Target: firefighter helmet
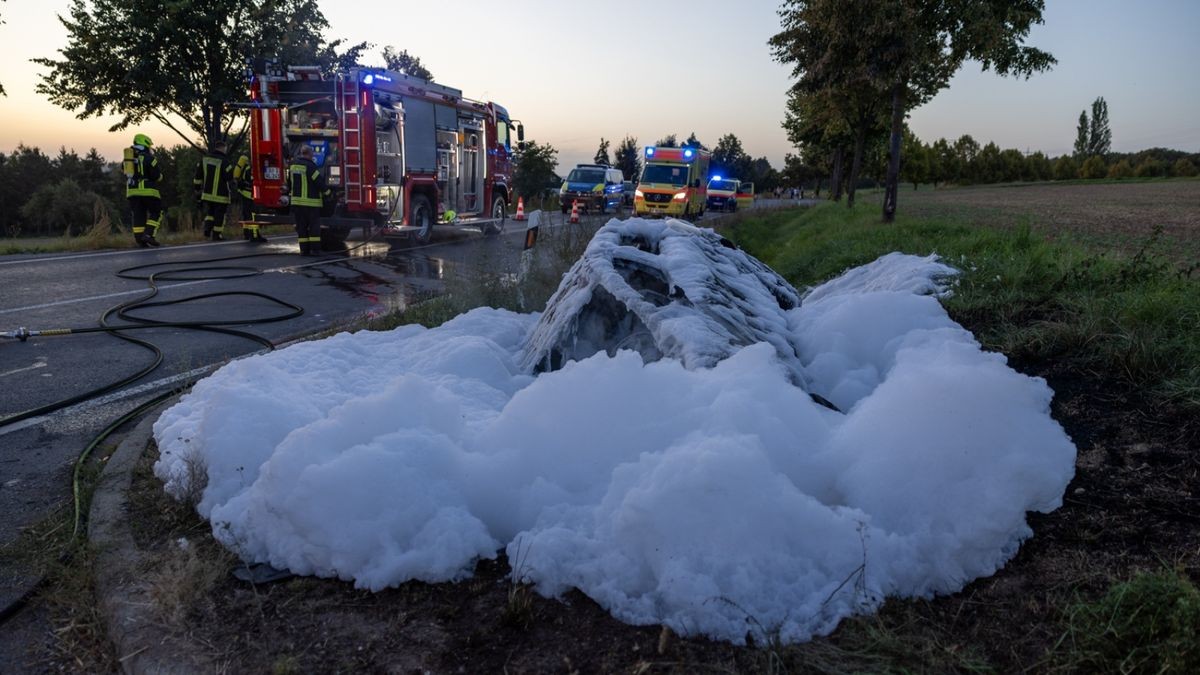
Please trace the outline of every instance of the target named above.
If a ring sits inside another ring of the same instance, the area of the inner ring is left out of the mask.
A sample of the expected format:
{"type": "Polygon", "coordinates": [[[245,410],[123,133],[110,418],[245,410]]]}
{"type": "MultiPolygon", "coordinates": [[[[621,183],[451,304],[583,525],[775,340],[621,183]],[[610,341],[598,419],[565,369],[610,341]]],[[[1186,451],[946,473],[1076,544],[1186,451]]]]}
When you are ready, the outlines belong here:
{"type": "Polygon", "coordinates": [[[138,133],[133,140],[134,145],[140,145],[144,147],[152,147],[153,145],[152,141],[147,135],[138,133]]]}

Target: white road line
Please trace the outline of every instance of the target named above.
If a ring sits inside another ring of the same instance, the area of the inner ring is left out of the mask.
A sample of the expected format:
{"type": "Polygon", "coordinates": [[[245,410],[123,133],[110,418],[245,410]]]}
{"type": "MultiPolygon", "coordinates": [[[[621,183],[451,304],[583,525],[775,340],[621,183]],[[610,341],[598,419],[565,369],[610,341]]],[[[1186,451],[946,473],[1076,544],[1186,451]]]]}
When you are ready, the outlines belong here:
{"type": "MultiPolygon", "coordinates": [[[[11,313],[43,309],[58,306],[87,302],[131,295],[145,295],[150,287],[140,289],[72,299],[36,305],[0,310],[0,315],[11,313]]],[[[159,286],[160,291],[174,288],[212,282],[216,280],[206,279],[173,284],[166,286],[159,286]]]]}
{"type": "Polygon", "coordinates": [[[0,372],[0,378],[45,367],[48,365],[44,362],[38,362],[33,365],[4,372],[0,372]]]}

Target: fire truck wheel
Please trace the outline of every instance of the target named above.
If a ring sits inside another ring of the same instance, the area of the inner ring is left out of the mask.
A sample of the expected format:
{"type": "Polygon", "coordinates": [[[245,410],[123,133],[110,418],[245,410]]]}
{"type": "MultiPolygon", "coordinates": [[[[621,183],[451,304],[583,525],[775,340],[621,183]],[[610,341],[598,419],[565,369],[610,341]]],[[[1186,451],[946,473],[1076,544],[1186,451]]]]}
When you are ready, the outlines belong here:
{"type": "Polygon", "coordinates": [[[431,205],[427,197],[423,195],[415,195],[412,200],[412,204],[410,216],[410,224],[418,228],[416,232],[416,237],[420,243],[428,243],[432,237],[435,219],[431,205]]]}
{"type": "Polygon", "coordinates": [[[491,218],[498,222],[488,223],[484,228],[484,234],[490,236],[498,235],[502,233],[507,219],[507,207],[503,196],[496,196],[493,200],[491,214],[491,218]]]}

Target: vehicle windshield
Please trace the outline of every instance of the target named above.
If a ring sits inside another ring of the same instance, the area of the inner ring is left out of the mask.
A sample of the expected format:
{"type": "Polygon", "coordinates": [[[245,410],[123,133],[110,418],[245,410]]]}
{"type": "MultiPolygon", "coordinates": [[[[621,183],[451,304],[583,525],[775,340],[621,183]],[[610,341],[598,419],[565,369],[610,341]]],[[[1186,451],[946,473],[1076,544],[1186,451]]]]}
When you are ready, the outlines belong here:
{"type": "Polygon", "coordinates": [[[599,184],[605,182],[604,171],[595,169],[573,169],[569,174],[567,178],[568,182],[579,183],[584,183],[599,184]]]}
{"type": "Polygon", "coordinates": [[[687,184],[688,180],[688,167],[679,165],[657,164],[647,164],[644,169],[641,179],[641,183],[654,183],[671,184],[677,186],[682,186],[687,184]]]}
{"type": "Polygon", "coordinates": [[[733,180],[714,180],[709,183],[708,188],[710,190],[732,191],[736,191],[738,187],[738,183],[733,180]]]}

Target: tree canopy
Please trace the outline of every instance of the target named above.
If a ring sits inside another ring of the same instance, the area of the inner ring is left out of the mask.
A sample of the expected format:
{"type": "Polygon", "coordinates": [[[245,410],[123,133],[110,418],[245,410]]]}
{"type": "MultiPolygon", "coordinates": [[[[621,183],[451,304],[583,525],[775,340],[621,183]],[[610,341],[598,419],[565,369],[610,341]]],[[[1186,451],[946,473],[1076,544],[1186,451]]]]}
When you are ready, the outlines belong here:
{"type": "Polygon", "coordinates": [[[419,57],[412,55],[406,50],[397,51],[391,46],[385,46],[382,55],[387,69],[401,72],[431,82],[435,81],[433,75],[422,63],[419,57]]]}
{"type": "Polygon", "coordinates": [[[555,171],[558,165],[557,150],[548,144],[539,144],[533,141],[529,141],[518,159],[513,179],[514,189],[517,195],[529,199],[540,195],[547,186],[554,182],[557,177],[555,171]]]}
{"type": "Polygon", "coordinates": [[[600,140],[599,146],[593,158],[594,163],[602,165],[608,165],[611,163],[609,157],[609,148],[610,142],[602,137],[600,140]]]}
{"type": "Polygon", "coordinates": [[[246,98],[245,65],[248,58],[266,56],[278,59],[283,64],[317,64],[329,68],[356,60],[367,44],[360,43],[338,54],[342,40],[326,43],[322,35],[329,25],[314,0],[178,0],[169,3],[147,0],[94,0],[73,0],[67,17],[58,17],[68,32],[68,44],[59,51],[62,59],[42,58],[33,61],[49,69],[36,89],[53,103],[76,113],[81,118],[113,114],[121,118],[110,130],[119,131],[151,118],[165,124],[192,145],[209,145],[226,137],[238,116],[227,111],[224,104],[246,98]]]}
{"type": "MultiPolygon", "coordinates": [[[[838,0],[785,0],[780,10],[782,30],[768,41],[777,60],[793,66],[793,76],[799,79],[794,90],[806,97],[820,97],[836,111],[858,111],[858,118],[872,120],[880,98],[890,113],[889,157],[883,215],[886,222],[894,218],[904,115],[948,86],[949,80],[967,59],[978,60],[984,68],[1002,74],[1027,75],[1049,68],[1055,61],[1051,54],[1023,44],[1032,26],[1041,22],[1044,0],[900,0],[885,3],[845,2],[838,0]]],[[[822,138],[838,132],[840,126],[862,131],[864,124],[847,125],[845,113],[815,120],[807,135],[822,138]]],[[[856,136],[855,146],[865,143],[865,136],[856,136]]]]}
{"type": "Polygon", "coordinates": [[[614,165],[622,171],[625,180],[638,180],[641,170],[641,149],[636,138],[626,136],[621,142],[614,153],[614,165]]]}

